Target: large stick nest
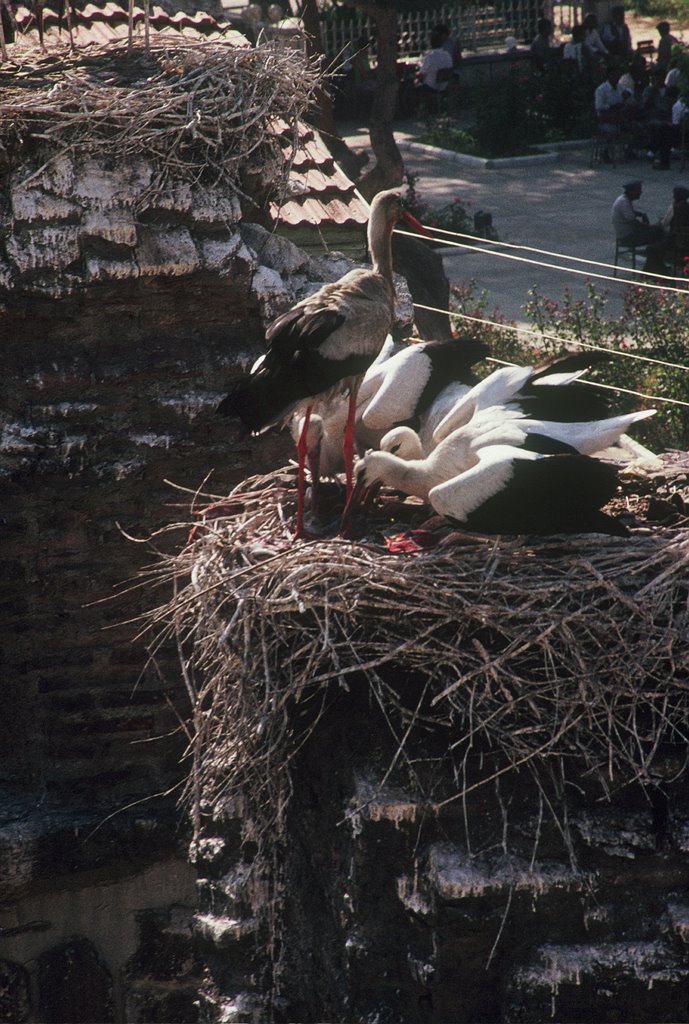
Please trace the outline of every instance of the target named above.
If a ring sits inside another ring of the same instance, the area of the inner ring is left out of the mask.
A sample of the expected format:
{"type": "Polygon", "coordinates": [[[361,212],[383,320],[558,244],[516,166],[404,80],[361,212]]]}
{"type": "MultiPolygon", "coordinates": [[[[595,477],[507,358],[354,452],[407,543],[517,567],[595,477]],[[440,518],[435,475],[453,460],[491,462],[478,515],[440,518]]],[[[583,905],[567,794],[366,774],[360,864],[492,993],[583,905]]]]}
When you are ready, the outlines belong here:
{"type": "MultiPolygon", "coordinates": [[[[290,792],[290,764],[333,692],[363,684],[394,736],[400,762],[415,728],[443,731],[454,760],[456,788],[443,798],[452,801],[492,779],[514,770],[552,771],[554,761],[576,765],[577,780],[588,779],[605,793],[632,782],[660,784],[683,770],[689,723],[689,536],[685,528],[641,527],[626,539],[589,535],[513,538],[463,534],[431,520],[437,544],[411,554],[390,552],[377,528],[366,541],[293,542],[294,482],[290,469],[245,482],[203,518],[180,553],[164,557],[155,575],[161,584],[174,580],[174,596],[148,619],[157,641],[176,636],[194,711],[190,735],[194,762],[188,790],[198,821],[202,797],[210,806],[237,801],[260,835],[280,836],[290,792]],[[478,749],[491,752],[483,774],[465,770],[478,749]],[[413,699],[400,699],[394,680],[413,680],[413,699]]],[[[389,497],[382,520],[403,531],[410,519],[427,520],[428,508],[389,497]]]]}
{"type": "Polygon", "coordinates": [[[218,43],[166,45],[160,40],[150,50],[128,49],[125,45],[96,49],[58,61],[44,56],[31,64],[4,68],[0,73],[0,160],[7,168],[16,165],[33,145],[44,158],[79,152],[120,159],[145,156],[158,170],[182,180],[222,183],[238,191],[247,164],[258,166],[273,156],[283,162],[275,127],[280,123],[294,124],[306,111],[319,78],[315,64],[297,56],[293,50],[269,43],[257,48],[241,49],[218,43]]]}

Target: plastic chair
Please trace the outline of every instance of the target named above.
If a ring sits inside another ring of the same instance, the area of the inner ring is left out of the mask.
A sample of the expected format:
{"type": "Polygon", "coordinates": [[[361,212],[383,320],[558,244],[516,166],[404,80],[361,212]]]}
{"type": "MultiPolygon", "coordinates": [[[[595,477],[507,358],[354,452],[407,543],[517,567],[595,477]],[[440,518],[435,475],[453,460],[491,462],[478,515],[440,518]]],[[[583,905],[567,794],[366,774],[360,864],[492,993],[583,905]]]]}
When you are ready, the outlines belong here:
{"type": "Polygon", "coordinates": [[[631,262],[632,270],[636,271],[636,264],[637,252],[641,255],[645,255],[646,247],[633,244],[625,244],[616,238],[614,262],[614,272],[613,276],[617,278],[617,271],[620,258],[624,256],[631,256],[631,262]]]}

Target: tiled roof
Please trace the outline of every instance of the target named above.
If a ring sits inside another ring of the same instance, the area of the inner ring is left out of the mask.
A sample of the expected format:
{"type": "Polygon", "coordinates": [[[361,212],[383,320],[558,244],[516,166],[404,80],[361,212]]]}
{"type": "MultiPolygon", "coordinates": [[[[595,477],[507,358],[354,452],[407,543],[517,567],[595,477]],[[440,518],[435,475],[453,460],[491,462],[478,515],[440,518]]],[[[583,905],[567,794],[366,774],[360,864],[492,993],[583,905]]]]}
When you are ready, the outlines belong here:
{"type": "MultiPolygon", "coordinates": [[[[294,228],[312,226],[322,228],[337,227],[363,227],[368,223],[369,209],[352,182],[334,160],[318,132],[306,125],[299,124],[299,148],[293,159],[288,185],[287,195],[282,205],[272,204],[270,213],[280,224],[294,228]]],[[[278,129],[285,156],[289,160],[292,155],[292,131],[285,125],[278,129]]]]}
{"type": "MultiPolygon", "coordinates": [[[[191,15],[180,12],[171,15],[158,5],[151,5],[149,22],[152,38],[164,36],[172,41],[181,37],[186,40],[203,39],[227,42],[234,46],[247,47],[251,45],[245,36],[228,25],[220,23],[207,13],[200,11],[191,15]]],[[[128,35],[128,13],[126,7],[110,1],[100,5],[90,3],[72,15],[73,41],[76,46],[101,45],[126,40],[128,35]]],[[[8,45],[9,60],[20,58],[23,52],[39,47],[39,34],[35,14],[26,6],[13,7],[19,30],[14,42],[8,45]]],[[[46,6],[43,13],[45,46],[48,51],[60,50],[70,45],[65,14],[60,28],[58,15],[46,6]]],[[[142,8],[134,7],[134,36],[138,43],[144,38],[144,12],[142,8]]]]}

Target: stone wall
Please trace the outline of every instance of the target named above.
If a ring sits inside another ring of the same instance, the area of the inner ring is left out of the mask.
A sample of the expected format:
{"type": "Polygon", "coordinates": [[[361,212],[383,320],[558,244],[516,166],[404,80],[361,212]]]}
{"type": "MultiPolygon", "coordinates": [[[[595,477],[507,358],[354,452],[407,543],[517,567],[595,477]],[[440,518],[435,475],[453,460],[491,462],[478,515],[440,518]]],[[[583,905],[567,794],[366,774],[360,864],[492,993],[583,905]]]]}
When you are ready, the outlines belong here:
{"type": "MultiPolygon", "coordinates": [[[[200,938],[209,970],[203,984],[202,1020],[211,1021],[377,1021],[381,1024],[497,1024],[689,1021],[689,906],[686,883],[689,866],[689,802],[682,782],[644,792],[632,785],[609,800],[591,788],[583,765],[578,786],[538,786],[529,771],[505,774],[476,789],[465,800],[443,801],[456,788],[447,774],[446,734],[427,725],[407,739],[407,769],[386,717],[350,675],[347,689],[330,695],[327,708],[293,766],[293,795],[286,838],[272,851],[271,870],[279,876],[276,902],[262,918],[246,862],[238,855],[236,808],[219,806],[206,821],[199,849],[200,938]],[[269,943],[271,912],[278,940],[269,943]]],[[[492,758],[477,735],[473,755],[485,778],[492,758]]],[[[670,757],[665,766],[669,778],[677,766],[670,757]]],[[[403,680],[390,678],[396,693],[403,680]]]]}
{"type": "MultiPolygon", "coordinates": [[[[42,168],[25,166],[0,178],[0,335],[3,357],[0,463],[3,535],[0,641],[3,653],[0,869],[0,1018],[21,1021],[194,1021],[200,968],[191,940],[191,920],[197,904],[193,872],[187,861],[188,819],[177,803],[186,770],[183,722],[189,708],[174,649],[162,647],[149,659],[139,617],[156,598],[131,582],[154,555],[143,539],[174,522],[189,520],[191,495],[178,487],[223,495],[245,476],[282,464],[291,456],[291,439],[283,434],[239,442],[236,428],[213,413],[231,378],[259,355],[264,322],[322,281],[337,278],[350,264],[339,258],[312,259],[256,226],[242,224],[235,198],[182,184],[154,200],[147,193],[151,173],[145,164],[101,168],[91,159],[57,159],[42,168]]],[[[183,545],[188,526],[155,544],[183,545]]]]}

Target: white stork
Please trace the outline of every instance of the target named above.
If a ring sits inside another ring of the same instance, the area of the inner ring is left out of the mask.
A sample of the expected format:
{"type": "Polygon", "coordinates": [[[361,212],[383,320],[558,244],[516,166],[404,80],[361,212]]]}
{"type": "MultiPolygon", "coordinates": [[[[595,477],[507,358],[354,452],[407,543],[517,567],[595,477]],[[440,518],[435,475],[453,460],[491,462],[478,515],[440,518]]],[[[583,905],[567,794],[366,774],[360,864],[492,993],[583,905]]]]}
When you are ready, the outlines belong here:
{"type": "Polygon", "coordinates": [[[239,380],[217,409],[222,414],[238,417],[252,432],[261,432],[275,425],[284,426],[294,414],[303,412],[304,422],[298,444],[298,486],[296,536],[304,536],[303,507],[306,442],[311,411],[316,399],[324,404],[343,395],[349,395],[348,417],[344,433],[343,451],[347,480],[347,496],[351,494],[354,445],[353,430],[357,391],[366,370],[378,354],[393,325],[394,295],[391,249],[391,233],[399,220],[406,220],[416,231],[422,227],[404,208],[400,191],[393,189],[376,194],[371,205],[368,229],[368,243],[373,267],[353,269],[336,282],[327,284],[269,324],[266,334],[268,350],[260,365],[246,377],[239,380]]]}

